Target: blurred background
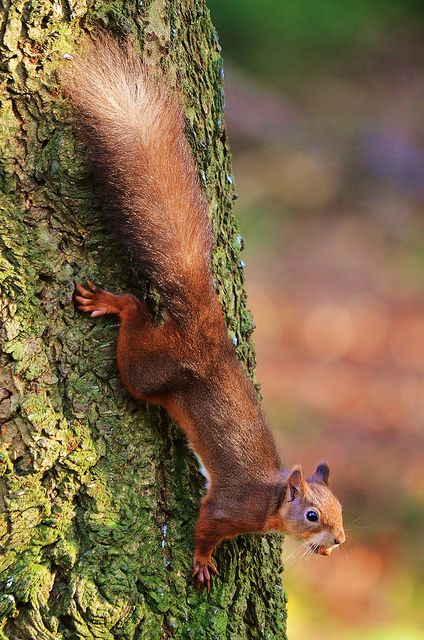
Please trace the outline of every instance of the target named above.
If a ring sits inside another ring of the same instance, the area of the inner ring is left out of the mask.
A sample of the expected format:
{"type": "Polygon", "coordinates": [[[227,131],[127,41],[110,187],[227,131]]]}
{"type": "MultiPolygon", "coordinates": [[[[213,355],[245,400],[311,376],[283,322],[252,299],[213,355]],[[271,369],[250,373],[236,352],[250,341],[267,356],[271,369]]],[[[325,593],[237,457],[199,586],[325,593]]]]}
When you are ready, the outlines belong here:
{"type": "Polygon", "coordinates": [[[329,558],[302,557],[294,542],[284,544],[286,590],[289,595],[289,640],[352,640],[416,640],[424,638],[424,52],[424,4],[417,0],[351,0],[295,0],[208,0],[225,58],[227,124],[233,152],[238,216],[246,243],[245,256],[248,297],[256,321],[257,377],[261,384],[265,406],[288,464],[301,462],[308,474],[322,458],[330,461],[332,485],[344,504],[348,543],[329,558]]]}

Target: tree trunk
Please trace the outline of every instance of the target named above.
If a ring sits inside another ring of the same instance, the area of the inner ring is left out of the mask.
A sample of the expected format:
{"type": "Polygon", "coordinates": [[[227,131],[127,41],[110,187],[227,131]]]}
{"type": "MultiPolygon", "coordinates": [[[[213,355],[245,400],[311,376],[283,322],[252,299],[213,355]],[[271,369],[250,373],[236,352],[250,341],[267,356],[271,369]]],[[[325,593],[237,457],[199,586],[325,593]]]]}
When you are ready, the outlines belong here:
{"type": "Polygon", "coordinates": [[[94,1],[5,0],[2,9],[1,45],[2,69],[2,106],[0,244],[1,329],[0,374],[1,475],[0,638],[12,640],[98,638],[141,639],[178,638],[285,639],[285,600],[281,584],[280,539],[276,536],[242,538],[221,545],[215,555],[222,577],[214,578],[211,594],[197,593],[190,581],[194,523],[203,486],[196,465],[181,433],[160,409],[135,404],[120,387],[115,360],[116,323],[109,319],[95,321],[75,311],[72,302],[73,283],[88,276],[109,288],[143,294],[145,287],[134,275],[133,266],[108,231],[92,192],[81,143],[75,141],[68,107],[58,89],[56,70],[66,62],[66,55],[77,50],[82,30],[94,33],[99,26],[117,34],[134,33],[154,64],[162,64],[182,88],[189,137],[209,200],[215,234],[214,273],[231,336],[237,339],[239,356],[252,373],[255,359],[250,339],[253,323],[245,305],[240,238],[231,210],[234,198],[230,162],[223,119],[222,66],[217,40],[204,0],[94,1]]]}

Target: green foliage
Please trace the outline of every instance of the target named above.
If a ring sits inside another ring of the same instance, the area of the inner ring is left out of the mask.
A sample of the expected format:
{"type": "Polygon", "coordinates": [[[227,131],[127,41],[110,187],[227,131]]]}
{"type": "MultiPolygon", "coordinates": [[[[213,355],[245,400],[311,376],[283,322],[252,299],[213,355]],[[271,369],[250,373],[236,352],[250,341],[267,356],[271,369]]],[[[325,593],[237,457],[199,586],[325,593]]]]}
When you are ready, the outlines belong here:
{"type": "Polygon", "coordinates": [[[300,0],[289,2],[278,0],[265,0],[261,3],[254,0],[231,0],[224,2],[217,0],[208,0],[214,20],[221,35],[225,54],[241,66],[280,86],[285,84],[292,75],[312,73],[314,69],[327,65],[337,67],[341,60],[345,64],[350,53],[363,49],[365,59],[373,42],[393,33],[400,34],[406,25],[413,28],[424,21],[424,6],[415,0],[380,0],[356,0],[346,3],[335,0],[300,0]]]}

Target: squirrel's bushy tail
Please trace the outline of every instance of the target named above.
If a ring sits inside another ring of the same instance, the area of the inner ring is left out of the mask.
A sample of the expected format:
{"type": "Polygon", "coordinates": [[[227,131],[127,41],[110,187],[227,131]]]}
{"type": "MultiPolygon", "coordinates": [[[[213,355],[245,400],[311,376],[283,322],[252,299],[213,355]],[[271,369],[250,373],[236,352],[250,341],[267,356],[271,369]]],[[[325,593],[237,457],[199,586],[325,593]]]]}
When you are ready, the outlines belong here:
{"type": "Polygon", "coordinates": [[[163,83],[149,73],[130,45],[125,53],[113,39],[103,36],[93,45],[87,45],[85,53],[73,59],[61,76],[65,91],[74,107],[86,138],[103,207],[115,230],[136,256],[148,278],[156,284],[163,295],[170,314],[176,319],[189,319],[198,304],[207,304],[212,291],[210,259],[212,240],[212,234],[206,199],[201,191],[196,170],[184,132],[184,121],[179,100],[163,83]]]}

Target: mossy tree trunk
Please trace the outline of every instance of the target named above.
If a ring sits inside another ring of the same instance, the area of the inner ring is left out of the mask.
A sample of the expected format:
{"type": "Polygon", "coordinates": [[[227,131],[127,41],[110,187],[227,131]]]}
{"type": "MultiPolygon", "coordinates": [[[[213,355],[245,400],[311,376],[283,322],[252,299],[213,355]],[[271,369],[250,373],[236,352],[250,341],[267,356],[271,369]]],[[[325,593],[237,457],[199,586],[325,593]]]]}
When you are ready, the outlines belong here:
{"type": "Polygon", "coordinates": [[[222,577],[214,579],[211,594],[197,593],[190,581],[193,529],[202,488],[196,464],[181,433],[160,410],[135,404],[120,387],[115,361],[116,327],[112,318],[96,322],[75,311],[72,302],[73,282],[88,276],[110,288],[128,290],[141,295],[147,290],[107,228],[93,195],[84,159],[84,148],[73,136],[70,113],[58,89],[56,71],[77,48],[82,32],[105,27],[118,35],[133,32],[154,64],[161,64],[182,88],[189,136],[208,198],[216,236],[214,271],[230,333],[238,341],[238,353],[252,373],[255,359],[249,339],[253,323],[246,308],[240,252],[241,240],[231,212],[233,196],[232,178],[223,120],[222,65],[216,36],[203,0],[103,1],[6,0],[2,7],[1,46],[1,136],[0,283],[1,290],[0,411],[1,440],[0,545],[0,637],[11,640],[42,639],[112,638],[153,640],[161,638],[270,638],[285,638],[285,603],[280,580],[280,541],[276,536],[242,538],[222,545],[216,554],[222,577]]]}

